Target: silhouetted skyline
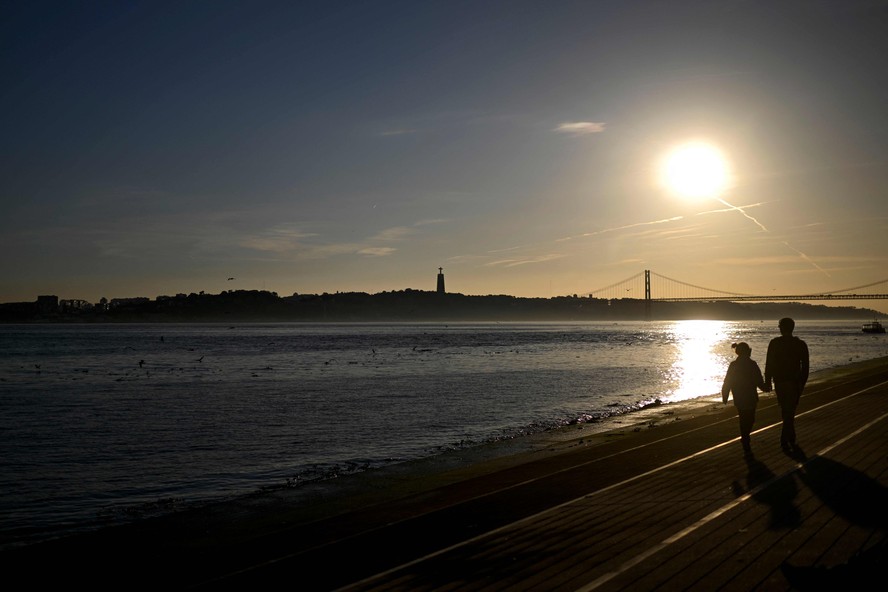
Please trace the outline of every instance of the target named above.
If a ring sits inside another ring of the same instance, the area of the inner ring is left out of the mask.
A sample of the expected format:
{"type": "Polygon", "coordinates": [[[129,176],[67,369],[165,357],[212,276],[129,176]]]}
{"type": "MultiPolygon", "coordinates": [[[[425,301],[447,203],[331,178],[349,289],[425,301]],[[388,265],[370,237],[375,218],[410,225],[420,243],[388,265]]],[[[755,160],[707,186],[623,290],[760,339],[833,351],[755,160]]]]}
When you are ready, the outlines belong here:
{"type": "Polygon", "coordinates": [[[521,298],[508,295],[477,296],[429,290],[404,289],[378,293],[346,292],[281,296],[273,292],[256,290],[230,290],[217,294],[201,293],[106,299],[93,303],[45,295],[32,302],[0,304],[0,322],[206,322],[295,321],[330,322],[521,321],[683,320],[694,319],[731,320],[762,320],[791,314],[799,318],[846,320],[870,320],[875,312],[861,307],[827,306],[793,302],[749,303],[719,302],[654,302],[649,310],[643,300],[628,298],[614,300],[573,295],[553,298],[521,298]]]}

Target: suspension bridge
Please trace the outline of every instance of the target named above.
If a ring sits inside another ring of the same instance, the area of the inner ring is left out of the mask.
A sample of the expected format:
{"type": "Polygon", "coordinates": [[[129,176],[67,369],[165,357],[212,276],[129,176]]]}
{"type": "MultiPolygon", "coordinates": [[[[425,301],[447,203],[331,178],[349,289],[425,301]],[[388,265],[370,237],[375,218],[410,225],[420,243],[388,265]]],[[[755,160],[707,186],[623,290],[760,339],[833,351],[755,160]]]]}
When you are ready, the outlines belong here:
{"type": "Polygon", "coordinates": [[[857,300],[873,300],[888,299],[888,278],[867,284],[828,292],[784,295],[773,294],[759,295],[738,293],[703,287],[667,277],[648,270],[645,270],[629,278],[589,293],[590,297],[612,300],[621,299],[644,299],[648,307],[651,302],[673,302],[750,301],[761,302],[794,301],[857,300]]]}

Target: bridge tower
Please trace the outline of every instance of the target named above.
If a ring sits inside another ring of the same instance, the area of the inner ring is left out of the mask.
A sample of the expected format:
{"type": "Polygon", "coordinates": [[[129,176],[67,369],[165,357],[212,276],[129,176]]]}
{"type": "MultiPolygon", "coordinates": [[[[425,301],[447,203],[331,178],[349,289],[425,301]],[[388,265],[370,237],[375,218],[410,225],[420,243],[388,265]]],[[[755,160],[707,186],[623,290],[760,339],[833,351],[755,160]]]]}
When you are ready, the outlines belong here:
{"type": "Polygon", "coordinates": [[[645,320],[649,321],[652,319],[651,306],[650,272],[650,270],[645,270],[645,320]]]}

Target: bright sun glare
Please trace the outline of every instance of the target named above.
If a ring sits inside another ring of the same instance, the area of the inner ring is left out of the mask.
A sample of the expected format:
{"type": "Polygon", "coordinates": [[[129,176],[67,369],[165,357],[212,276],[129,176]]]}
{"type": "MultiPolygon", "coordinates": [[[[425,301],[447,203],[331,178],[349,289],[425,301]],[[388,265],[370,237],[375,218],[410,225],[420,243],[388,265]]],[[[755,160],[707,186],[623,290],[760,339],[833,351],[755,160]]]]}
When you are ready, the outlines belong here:
{"type": "Polygon", "coordinates": [[[685,400],[719,392],[727,361],[731,359],[726,344],[730,342],[730,324],[722,321],[697,320],[698,321],[675,321],[669,329],[676,348],[675,359],[667,377],[674,386],[669,394],[669,401],[685,400]]]}
{"type": "Polygon", "coordinates": [[[717,197],[729,187],[731,174],[727,160],[718,148],[703,142],[691,142],[677,147],[664,158],[661,165],[660,174],[661,183],[670,191],[682,197],[690,199],[701,199],[717,197]]]}

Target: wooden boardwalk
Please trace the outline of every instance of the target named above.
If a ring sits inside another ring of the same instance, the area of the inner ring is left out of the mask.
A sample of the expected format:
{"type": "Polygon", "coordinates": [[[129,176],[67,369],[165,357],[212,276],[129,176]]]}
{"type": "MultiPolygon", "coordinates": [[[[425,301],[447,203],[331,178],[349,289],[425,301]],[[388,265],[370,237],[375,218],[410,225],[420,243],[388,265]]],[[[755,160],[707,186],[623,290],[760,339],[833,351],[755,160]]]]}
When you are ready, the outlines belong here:
{"type": "Polygon", "coordinates": [[[779,414],[772,395],[762,397],[752,439],[754,456],[744,456],[737,437],[737,421],[732,406],[596,445],[582,445],[551,455],[312,522],[286,525],[223,545],[204,532],[205,543],[172,541],[185,535],[130,529],[41,547],[3,556],[7,577],[26,572],[30,582],[91,582],[99,587],[151,587],[207,589],[256,589],[284,585],[300,590],[568,590],[820,590],[867,581],[888,557],[888,362],[864,364],[809,386],[801,401],[797,421],[800,448],[789,454],[779,448],[779,414]]]}

